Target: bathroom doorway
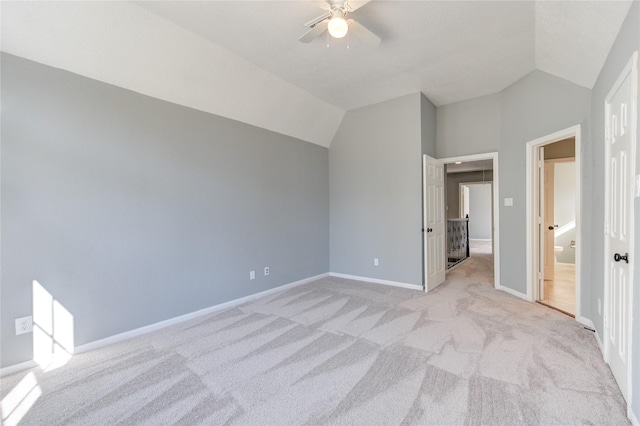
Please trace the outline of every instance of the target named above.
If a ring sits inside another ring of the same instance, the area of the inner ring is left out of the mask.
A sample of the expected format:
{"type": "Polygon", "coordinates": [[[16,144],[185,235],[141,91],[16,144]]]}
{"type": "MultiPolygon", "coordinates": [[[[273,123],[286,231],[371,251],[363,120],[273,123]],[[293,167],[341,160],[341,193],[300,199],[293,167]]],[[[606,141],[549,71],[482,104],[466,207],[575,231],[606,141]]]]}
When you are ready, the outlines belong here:
{"type": "Polygon", "coordinates": [[[540,171],[540,203],[542,220],[541,239],[543,266],[543,279],[539,281],[540,285],[537,301],[540,303],[574,317],[576,313],[576,185],[575,137],[565,139],[539,147],[541,160],[543,159],[540,171]]]}

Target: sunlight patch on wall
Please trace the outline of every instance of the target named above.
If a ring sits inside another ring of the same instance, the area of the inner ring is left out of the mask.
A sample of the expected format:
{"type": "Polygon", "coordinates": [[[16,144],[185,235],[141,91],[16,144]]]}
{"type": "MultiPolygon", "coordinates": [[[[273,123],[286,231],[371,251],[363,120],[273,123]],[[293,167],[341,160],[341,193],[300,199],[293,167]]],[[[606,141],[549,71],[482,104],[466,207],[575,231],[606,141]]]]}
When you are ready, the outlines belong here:
{"type": "Polygon", "coordinates": [[[34,361],[43,368],[45,372],[53,370],[66,364],[72,356],[74,348],[74,316],[37,281],[33,280],[33,337],[34,361]]]}
{"type": "Polygon", "coordinates": [[[575,228],[575,220],[574,220],[555,230],[554,237],[556,238],[575,228]]]}
{"type": "Polygon", "coordinates": [[[6,426],[10,426],[17,425],[31,408],[37,400],[42,395],[42,391],[33,372],[30,372],[3,398],[1,403],[2,413],[2,423],[6,426]]]}

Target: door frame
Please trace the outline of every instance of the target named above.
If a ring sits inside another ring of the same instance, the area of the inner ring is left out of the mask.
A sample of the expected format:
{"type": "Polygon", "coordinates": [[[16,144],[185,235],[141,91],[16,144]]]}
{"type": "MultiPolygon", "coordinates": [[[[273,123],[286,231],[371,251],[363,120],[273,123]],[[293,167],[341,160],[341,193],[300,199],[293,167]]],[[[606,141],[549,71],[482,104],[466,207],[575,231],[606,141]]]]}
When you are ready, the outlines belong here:
{"type": "Polygon", "coordinates": [[[538,231],[538,215],[540,183],[538,162],[545,159],[539,159],[540,147],[569,138],[575,137],[575,170],[576,186],[575,217],[576,235],[575,300],[575,320],[593,329],[593,322],[581,315],[581,307],[582,295],[581,288],[582,240],[583,229],[582,216],[582,206],[583,200],[581,176],[582,167],[581,162],[582,150],[581,125],[578,124],[528,142],[526,146],[526,269],[526,299],[533,302],[538,301],[538,288],[537,284],[540,272],[536,266],[540,264],[541,250],[541,243],[538,231]]]}
{"type": "MultiPolygon", "coordinates": [[[[611,100],[626,78],[630,74],[633,87],[633,92],[630,116],[631,120],[630,127],[630,157],[628,174],[630,178],[630,185],[636,192],[635,185],[638,114],[637,96],[638,92],[638,71],[637,67],[638,53],[636,50],[621,72],[604,100],[605,108],[604,116],[605,130],[605,157],[604,218],[605,222],[604,243],[604,289],[603,302],[604,306],[603,313],[603,355],[605,362],[609,363],[610,357],[610,347],[608,335],[608,321],[610,317],[609,304],[610,277],[607,272],[610,261],[610,243],[608,237],[610,216],[610,165],[611,147],[607,141],[609,137],[607,133],[609,120],[608,116],[611,100]]],[[[635,257],[633,252],[634,244],[632,240],[630,249],[629,276],[629,288],[627,340],[627,414],[630,419],[633,394],[632,360],[633,340],[633,312],[634,268],[635,257]]],[[[631,210],[629,228],[630,238],[635,239],[635,199],[631,198],[629,206],[631,210]]]]}
{"type": "MultiPolygon", "coordinates": [[[[499,223],[499,169],[498,152],[490,152],[488,153],[451,157],[440,159],[445,165],[457,162],[457,161],[464,162],[483,160],[493,160],[493,176],[492,180],[493,190],[492,200],[493,230],[492,237],[494,264],[494,288],[499,289],[504,289],[500,284],[500,243],[499,232],[500,228],[499,223]]],[[[446,215],[446,209],[444,213],[446,215]]]]}

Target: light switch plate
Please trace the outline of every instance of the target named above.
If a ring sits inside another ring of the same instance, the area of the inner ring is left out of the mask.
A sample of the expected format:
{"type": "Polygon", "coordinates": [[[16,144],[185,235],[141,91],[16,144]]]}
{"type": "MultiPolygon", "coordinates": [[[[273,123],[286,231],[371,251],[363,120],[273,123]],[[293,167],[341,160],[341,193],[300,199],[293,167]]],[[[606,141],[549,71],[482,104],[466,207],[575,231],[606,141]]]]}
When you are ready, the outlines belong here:
{"type": "Polygon", "coordinates": [[[504,206],[510,207],[513,206],[513,198],[505,198],[504,201],[504,206]]]}
{"type": "Polygon", "coordinates": [[[635,178],[635,182],[634,189],[635,195],[634,193],[635,198],[639,198],[640,196],[640,175],[636,175],[635,178]]]}

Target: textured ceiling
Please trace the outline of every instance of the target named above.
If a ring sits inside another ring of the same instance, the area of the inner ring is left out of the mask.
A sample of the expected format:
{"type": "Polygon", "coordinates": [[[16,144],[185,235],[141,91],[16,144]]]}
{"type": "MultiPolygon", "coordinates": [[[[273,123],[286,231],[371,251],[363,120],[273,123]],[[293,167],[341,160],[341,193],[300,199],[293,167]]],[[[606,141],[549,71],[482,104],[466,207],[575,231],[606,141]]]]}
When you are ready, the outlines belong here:
{"type": "Polygon", "coordinates": [[[339,41],[323,36],[309,44],[298,43],[297,38],[306,31],[303,24],[323,13],[323,1],[217,1],[201,2],[164,1],[136,3],[144,8],[231,51],[257,66],[344,110],[348,110],[421,91],[438,106],[500,91],[536,68],[588,88],[592,87],[630,6],[631,1],[535,1],[373,1],[350,15],[383,38],[382,44],[374,49],[352,36],[339,41]]]}
{"type": "Polygon", "coordinates": [[[323,13],[323,1],[173,1],[151,2],[111,1],[0,1],[2,51],[167,101],[226,117],[327,147],[331,144],[345,111],[421,91],[438,106],[500,91],[536,68],[591,89],[631,4],[630,0],[586,2],[582,1],[372,1],[351,15],[382,38],[382,43],[374,48],[351,36],[339,41],[324,36],[306,45],[297,40],[306,30],[303,24],[323,13]]]}

